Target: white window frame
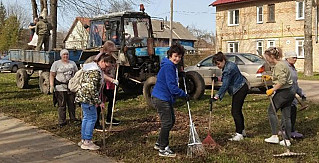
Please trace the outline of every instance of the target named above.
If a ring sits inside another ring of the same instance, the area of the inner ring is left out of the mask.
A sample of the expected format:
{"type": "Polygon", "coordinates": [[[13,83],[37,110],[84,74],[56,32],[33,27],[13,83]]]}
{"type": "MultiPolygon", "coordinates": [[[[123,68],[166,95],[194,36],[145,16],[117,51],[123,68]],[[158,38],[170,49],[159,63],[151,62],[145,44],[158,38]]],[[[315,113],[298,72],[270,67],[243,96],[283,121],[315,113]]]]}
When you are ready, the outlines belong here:
{"type": "Polygon", "coordinates": [[[263,6],[257,6],[257,24],[262,24],[263,22],[263,6]],[[261,20],[259,20],[260,13],[259,13],[261,10],[261,20]]]}
{"type": "Polygon", "coordinates": [[[259,50],[259,48],[261,48],[261,49],[260,53],[261,51],[261,55],[264,51],[264,40],[256,40],[256,50],[259,50]],[[260,47],[259,45],[259,43],[261,43],[260,47]]]}
{"type": "Polygon", "coordinates": [[[228,26],[235,26],[239,25],[239,9],[235,9],[233,10],[229,10],[228,13],[228,26]],[[236,11],[238,11],[238,22],[236,25],[235,21],[236,23],[236,11]],[[232,16],[233,20],[232,18],[233,23],[231,25],[231,14],[232,16]]]}
{"type": "Polygon", "coordinates": [[[305,4],[303,0],[302,2],[300,1],[298,2],[297,0],[296,5],[296,20],[303,20],[305,15],[304,9],[305,11],[305,4]],[[298,16],[301,14],[299,11],[300,4],[302,4],[302,11],[303,9],[302,13],[303,11],[302,16],[298,16]]]}
{"type": "Polygon", "coordinates": [[[267,42],[267,48],[274,47],[276,47],[276,40],[279,40],[277,39],[268,39],[267,42]],[[270,45],[271,42],[273,42],[273,46],[270,45]]]}
{"type": "Polygon", "coordinates": [[[227,48],[229,53],[235,53],[239,52],[239,42],[237,41],[228,41],[227,44],[227,48]],[[236,50],[235,47],[236,43],[237,45],[237,51],[234,50],[236,50]],[[233,51],[230,50],[233,49],[233,51]],[[232,44],[232,48],[231,46],[232,44]]]}
{"type": "Polygon", "coordinates": [[[304,58],[304,38],[302,37],[300,38],[294,38],[296,39],[295,44],[296,48],[297,58],[304,58]],[[302,54],[299,53],[299,47],[303,48],[302,49],[302,54]],[[299,44],[300,42],[301,44],[302,45],[299,44]]]}

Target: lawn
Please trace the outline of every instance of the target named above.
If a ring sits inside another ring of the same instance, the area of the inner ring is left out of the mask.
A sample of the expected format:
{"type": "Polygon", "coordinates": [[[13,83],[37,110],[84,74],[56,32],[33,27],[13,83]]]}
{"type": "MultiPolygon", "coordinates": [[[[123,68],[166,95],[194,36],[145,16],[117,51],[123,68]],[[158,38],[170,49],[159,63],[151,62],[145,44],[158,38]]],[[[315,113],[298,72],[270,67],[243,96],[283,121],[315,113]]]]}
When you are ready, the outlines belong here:
{"type": "MultiPolygon", "coordinates": [[[[218,102],[214,105],[212,117],[212,136],[222,147],[218,150],[214,150],[206,149],[207,153],[204,157],[188,158],[186,154],[189,135],[189,130],[188,126],[189,122],[187,108],[183,100],[178,100],[175,106],[177,119],[170,136],[170,146],[177,154],[177,158],[163,158],[158,156],[158,152],[152,149],[157,137],[159,130],[159,120],[155,109],[148,108],[142,96],[129,96],[120,91],[116,107],[115,117],[122,121],[121,125],[112,128],[117,131],[107,134],[106,139],[106,149],[96,152],[102,155],[106,155],[122,162],[283,162],[287,163],[291,162],[318,162],[319,158],[319,150],[318,146],[319,134],[318,104],[310,103],[310,107],[306,110],[299,112],[296,126],[297,130],[305,135],[305,139],[292,141],[291,151],[296,152],[305,152],[307,156],[284,158],[274,158],[272,154],[279,154],[285,152],[284,148],[278,145],[264,143],[264,139],[270,136],[270,128],[267,116],[267,107],[269,103],[268,98],[263,94],[249,94],[245,100],[243,112],[244,112],[246,129],[248,136],[244,141],[238,142],[231,142],[227,140],[234,131],[234,123],[230,113],[230,97],[226,96],[222,102],[218,102]]],[[[15,74],[9,73],[0,73],[0,112],[4,112],[7,115],[21,119],[26,122],[31,124],[77,143],[80,139],[80,125],[71,123],[61,129],[57,127],[57,108],[53,107],[51,95],[47,95],[41,94],[37,85],[38,83],[36,79],[30,80],[30,89],[20,89],[15,86],[15,74]]],[[[206,90],[205,96],[201,100],[189,102],[197,132],[202,141],[207,136],[207,132],[209,113],[209,104],[210,90],[206,90]]],[[[94,131],[94,139],[98,145],[102,145],[102,134],[94,131]]],[[[78,107],[76,116],[80,117],[80,108],[78,107]]]]}
{"type": "Polygon", "coordinates": [[[318,72],[314,72],[313,75],[314,76],[303,76],[305,75],[301,72],[298,72],[298,79],[305,80],[319,80],[319,73],[318,72]]]}

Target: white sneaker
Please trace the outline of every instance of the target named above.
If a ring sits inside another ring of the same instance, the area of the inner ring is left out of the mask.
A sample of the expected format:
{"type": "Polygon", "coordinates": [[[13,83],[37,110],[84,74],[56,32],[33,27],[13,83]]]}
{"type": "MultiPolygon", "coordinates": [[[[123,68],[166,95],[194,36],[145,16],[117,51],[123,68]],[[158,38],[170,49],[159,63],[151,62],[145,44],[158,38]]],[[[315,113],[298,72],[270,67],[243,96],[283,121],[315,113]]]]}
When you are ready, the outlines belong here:
{"type": "Polygon", "coordinates": [[[273,135],[270,137],[265,139],[265,142],[278,144],[279,143],[279,139],[277,135],[273,135]]]}
{"type": "Polygon", "coordinates": [[[282,140],[282,142],[281,140],[279,144],[283,146],[286,146],[287,143],[287,147],[289,147],[291,144],[290,140],[287,140],[283,141],[285,140],[282,140]],[[285,141],[286,141],[286,145],[285,142],[285,141]]]}
{"type": "Polygon", "coordinates": [[[176,153],[172,151],[169,147],[168,145],[167,148],[166,146],[164,150],[161,150],[160,148],[159,152],[159,156],[166,157],[176,157],[176,153]]]}
{"type": "Polygon", "coordinates": [[[244,139],[244,138],[243,134],[236,133],[232,138],[231,138],[227,140],[234,141],[239,141],[244,139]]]}
{"type": "Polygon", "coordinates": [[[85,140],[83,144],[81,145],[81,149],[96,150],[100,149],[100,147],[96,145],[90,140],[85,140]]]}
{"type": "Polygon", "coordinates": [[[81,146],[84,142],[84,140],[82,138],[80,142],[79,141],[77,145],[80,147],[81,147],[81,146]]]}

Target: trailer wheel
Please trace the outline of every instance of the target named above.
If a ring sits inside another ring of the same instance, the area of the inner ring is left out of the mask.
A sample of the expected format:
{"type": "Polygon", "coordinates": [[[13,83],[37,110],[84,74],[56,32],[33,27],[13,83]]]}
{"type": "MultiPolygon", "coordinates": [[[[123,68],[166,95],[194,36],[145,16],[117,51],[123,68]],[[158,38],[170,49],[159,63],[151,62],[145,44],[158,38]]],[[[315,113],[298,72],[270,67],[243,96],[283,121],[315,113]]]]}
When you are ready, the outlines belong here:
{"type": "Polygon", "coordinates": [[[28,83],[29,77],[27,73],[26,69],[18,69],[16,73],[16,84],[18,88],[24,89],[28,87],[28,83]]]}
{"type": "Polygon", "coordinates": [[[151,94],[156,82],[157,78],[155,76],[151,76],[153,77],[149,77],[144,83],[143,90],[143,95],[148,106],[152,108],[154,108],[154,104],[153,106],[151,99],[151,94]]]}
{"type": "Polygon", "coordinates": [[[49,94],[49,88],[50,84],[49,79],[49,72],[43,72],[40,74],[39,81],[39,85],[41,92],[43,92],[45,94],[49,94]]]}
{"type": "MultiPolygon", "coordinates": [[[[203,79],[200,74],[194,71],[190,71],[186,72],[186,77],[185,79],[187,88],[187,92],[190,96],[191,98],[196,100],[201,98],[203,96],[205,89],[205,84],[203,79]]],[[[185,91],[184,86],[183,79],[180,84],[180,85],[185,91]]]]}

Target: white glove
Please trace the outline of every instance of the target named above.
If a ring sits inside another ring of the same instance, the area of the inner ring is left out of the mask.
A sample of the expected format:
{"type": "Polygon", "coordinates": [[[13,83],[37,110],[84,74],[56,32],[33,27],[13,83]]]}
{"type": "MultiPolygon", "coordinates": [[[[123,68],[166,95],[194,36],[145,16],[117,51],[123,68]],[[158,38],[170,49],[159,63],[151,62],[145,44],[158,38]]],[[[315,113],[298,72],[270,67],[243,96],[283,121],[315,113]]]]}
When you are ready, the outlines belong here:
{"type": "Polygon", "coordinates": [[[115,79],[113,79],[112,82],[114,84],[117,86],[119,85],[119,81],[115,79]]]}
{"type": "Polygon", "coordinates": [[[53,94],[54,90],[54,86],[51,86],[50,84],[50,93],[53,94]]]}

